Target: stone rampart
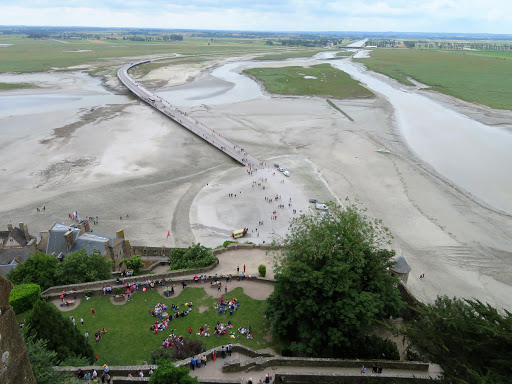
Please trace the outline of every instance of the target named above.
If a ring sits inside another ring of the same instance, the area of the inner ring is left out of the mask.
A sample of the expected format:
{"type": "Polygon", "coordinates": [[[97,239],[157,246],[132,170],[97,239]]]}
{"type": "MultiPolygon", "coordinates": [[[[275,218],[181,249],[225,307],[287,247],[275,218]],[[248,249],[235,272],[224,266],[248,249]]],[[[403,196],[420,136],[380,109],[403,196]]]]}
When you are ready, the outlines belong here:
{"type": "Polygon", "coordinates": [[[387,360],[348,359],[314,358],[286,357],[279,356],[263,357],[261,355],[252,359],[241,361],[237,359],[224,363],[223,368],[223,372],[237,372],[251,370],[262,370],[269,367],[315,367],[338,368],[358,368],[363,365],[370,367],[374,364],[380,364],[385,369],[394,369],[427,372],[430,364],[421,362],[406,362],[387,360]]]}
{"type": "Polygon", "coordinates": [[[12,288],[12,284],[0,275],[0,383],[5,384],[36,384],[36,383],[26,350],[13,309],[9,304],[9,298],[12,288]]]}
{"type": "MultiPolygon", "coordinates": [[[[42,297],[52,297],[61,294],[62,291],[77,291],[74,293],[79,294],[86,290],[91,290],[96,291],[100,290],[105,286],[109,286],[116,287],[116,279],[110,279],[108,280],[104,280],[86,283],[74,284],[50,287],[42,293],[42,297]]],[[[125,283],[150,280],[159,280],[183,276],[187,276],[197,274],[202,274],[210,271],[219,265],[217,260],[209,266],[202,268],[190,270],[173,271],[160,274],[151,274],[127,277],[121,278],[125,283]]]]}
{"type": "Polygon", "coordinates": [[[429,375],[405,374],[387,374],[383,373],[379,374],[368,373],[364,374],[356,374],[339,372],[335,373],[323,372],[325,373],[298,373],[290,370],[288,371],[282,371],[274,373],[274,383],[281,383],[296,384],[305,383],[333,383],[356,384],[381,383],[406,383],[417,382],[417,380],[425,380],[427,381],[438,380],[438,378],[430,377],[429,375]]]}

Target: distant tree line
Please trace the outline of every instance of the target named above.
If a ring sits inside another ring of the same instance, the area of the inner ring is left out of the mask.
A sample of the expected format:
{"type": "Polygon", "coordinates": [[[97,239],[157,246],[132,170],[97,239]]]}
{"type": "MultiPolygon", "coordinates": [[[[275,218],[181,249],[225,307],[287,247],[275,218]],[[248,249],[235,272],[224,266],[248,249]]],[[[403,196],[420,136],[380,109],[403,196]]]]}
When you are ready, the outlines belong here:
{"type": "Polygon", "coordinates": [[[512,51],[512,44],[508,43],[498,44],[499,43],[479,42],[458,42],[442,41],[420,40],[403,40],[387,39],[371,39],[366,43],[369,45],[385,48],[392,48],[397,46],[400,44],[404,44],[407,48],[428,49],[453,50],[462,50],[466,49],[479,50],[502,51],[512,51]]]}

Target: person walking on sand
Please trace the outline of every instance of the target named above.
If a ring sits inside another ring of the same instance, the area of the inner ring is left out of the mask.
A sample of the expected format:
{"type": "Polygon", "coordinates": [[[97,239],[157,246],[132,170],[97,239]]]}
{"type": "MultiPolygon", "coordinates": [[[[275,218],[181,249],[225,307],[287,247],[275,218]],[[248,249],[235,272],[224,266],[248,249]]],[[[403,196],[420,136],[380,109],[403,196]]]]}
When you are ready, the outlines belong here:
{"type": "Polygon", "coordinates": [[[243,268],[244,273],[246,270],[246,266],[244,263],[243,268]]]}

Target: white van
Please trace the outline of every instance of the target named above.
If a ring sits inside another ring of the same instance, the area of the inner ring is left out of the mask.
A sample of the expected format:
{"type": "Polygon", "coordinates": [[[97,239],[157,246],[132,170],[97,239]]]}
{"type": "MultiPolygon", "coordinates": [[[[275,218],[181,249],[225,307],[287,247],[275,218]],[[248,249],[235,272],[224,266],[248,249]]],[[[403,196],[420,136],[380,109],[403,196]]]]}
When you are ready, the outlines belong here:
{"type": "Polygon", "coordinates": [[[290,175],[289,171],[284,171],[283,174],[284,175],[288,177],[290,176],[290,175]]]}

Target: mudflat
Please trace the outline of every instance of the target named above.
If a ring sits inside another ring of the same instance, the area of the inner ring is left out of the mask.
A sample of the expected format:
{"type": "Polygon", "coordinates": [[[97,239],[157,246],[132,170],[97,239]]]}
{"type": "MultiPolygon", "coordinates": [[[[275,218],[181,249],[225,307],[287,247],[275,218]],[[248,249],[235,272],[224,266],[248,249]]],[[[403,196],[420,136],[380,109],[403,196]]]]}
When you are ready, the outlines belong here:
{"type": "MultiPolygon", "coordinates": [[[[231,63],[224,77],[221,66],[213,70],[203,62],[163,66],[139,79],[142,84],[166,84],[160,91],[186,112],[245,148],[269,166],[252,174],[200,139],[139,101],[128,96],[114,77],[102,79],[110,91],[89,76],[78,73],[66,73],[65,78],[45,79],[45,94],[73,96],[73,103],[30,112],[29,106],[17,114],[1,110],[0,123],[4,127],[0,171],[1,190],[0,213],[3,222],[27,222],[32,233],[47,229],[56,221],[70,222],[67,214],[77,210],[81,216],[99,216],[99,224],[92,227],[95,232],[111,234],[122,227],[131,243],[158,246],[188,245],[194,242],[215,246],[230,238],[231,231],[245,227],[250,229],[246,241],[261,243],[286,234],[289,219],[312,208],[309,197],[346,204],[345,198],[363,203],[370,215],[382,219],[395,236],[392,247],[399,254],[403,253],[412,268],[408,286],[421,300],[432,301],[438,295],[473,297],[509,309],[512,302],[512,220],[510,215],[483,202],[440,175],[409,147],[399,127],[394,108],[389,99],[378,92],[372,99],[329,99],[341,110],[351,117],[353,122],[320,97],[272,95],[263,90],[251,90],[250,97],[244,97],[244,83],[253,81],[239,73],[249,64],[231,63]],[[290,172],[289,178],[274,169],[275,162],[290,172]],[[185,92],[168,88],[188,81],[185,92]],[[383,155],[375,151],[387,147],[393,154],[383,155]],[[46,206],[44,214],[36,213],[36,207],[46,206]],[[220,71],[221,75],[212,83],[211,77],[220,71]],[[212,85],[215,89],[208,94],[203,91],[212,85]]],[[[463,108],[456,101],[430,93],[430,99],[457,112],[463,108]]],[[[0,97],[31,96],[42,90],[24,89],[2,93],[0,97]]],[[[290,62],[261,62],[249,65],[273,67],[290,66],[290,62]]],[[[385,79],[391,85],[414,93],[420,90],[385,79]]],[[[299,66],[319,64],[318,59],[292,61],[299,66]]],[[[466,105],[475,120],[483,113],[466,105]]],[[[485,109],[486,116],[504,112],[485,109]]]]}

